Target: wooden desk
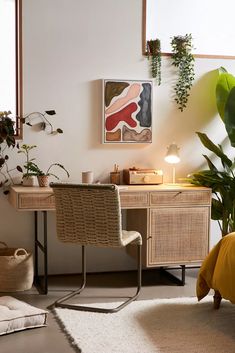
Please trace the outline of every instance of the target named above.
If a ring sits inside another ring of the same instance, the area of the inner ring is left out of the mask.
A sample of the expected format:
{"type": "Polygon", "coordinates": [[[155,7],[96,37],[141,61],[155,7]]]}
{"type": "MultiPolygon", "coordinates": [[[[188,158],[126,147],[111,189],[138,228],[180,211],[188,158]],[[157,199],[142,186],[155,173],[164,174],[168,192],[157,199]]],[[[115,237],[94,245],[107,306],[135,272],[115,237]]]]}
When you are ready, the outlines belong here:
{"type": "MultiPolygon", "coordinates": [[[[137,230],[142,234],[143,242],[143,267],[150,268],[177,265],[182,266],[182,277],[181,284],[184,284],[185,272],[185,265],[201,263],[209,251],[209,230],[211,206],[211,190],[207,188],[181,185],[167,185],[163,185],[126,186],[120,187],[120,197],[122,209],[127,209],[126,226],[127,230],[137,230]]],[[[38,269],[38,248],[44,253],[44,284],[43,293],[47,293],[47,211],[51,211],[55,210],[54,198],[52,189],[48,187],[34,187],[12,186],[10,191],[9,198],[10,203],[19,211],[34,211],[35,215],[35,279],[37,283],[39,282],[38,269]],[[44,245],[38,239],[38,212],[43,212],[43,221],[44,245]]],[[[131,247],[126,251],[132,256],[131,247]]]]}

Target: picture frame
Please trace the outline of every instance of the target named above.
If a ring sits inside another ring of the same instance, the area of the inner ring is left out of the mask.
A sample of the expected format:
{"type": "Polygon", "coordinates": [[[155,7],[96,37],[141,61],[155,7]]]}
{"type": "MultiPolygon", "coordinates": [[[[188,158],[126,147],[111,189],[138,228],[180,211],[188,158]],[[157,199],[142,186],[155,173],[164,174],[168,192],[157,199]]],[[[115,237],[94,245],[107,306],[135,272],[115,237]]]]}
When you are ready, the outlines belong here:
{"type": "Polygon", "coordinates": [[[103,143],[152,143],[152,117],[153,87],[152,80],[137,80],[103,79],[103,143]]]}

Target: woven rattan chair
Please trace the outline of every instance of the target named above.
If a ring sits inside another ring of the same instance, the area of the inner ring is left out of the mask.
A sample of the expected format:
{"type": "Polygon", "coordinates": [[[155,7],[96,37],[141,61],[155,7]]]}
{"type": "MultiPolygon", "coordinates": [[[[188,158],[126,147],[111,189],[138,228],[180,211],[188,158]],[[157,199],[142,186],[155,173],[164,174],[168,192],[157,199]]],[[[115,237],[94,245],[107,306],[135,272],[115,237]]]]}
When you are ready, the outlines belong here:
{"type": "Polygon", "coordinates": [[[142,239],[140,233],[133,231],[128,231],[122,230],[121,213],[119,191],[117,186],[110,184],[69,184],[51,183],[55,197],[56,215],[57,235],[60,241],[67,243],[75,243],[82,246],[82,283],[79,289],[63,297],[55,302],[55,306],[72,309],[99,312],[109,313],[118,311],[137,298],[141,288],[141,253],[142,239]],[[65,303],[70,298],[80,293],[85,288],[86,282],[86,258],[85,247],[88,246],[118,248],[124,247],[131,243],[137,245],[138,253],[138,271],[137,290],[134,296],[130,297],[118,307],[111,309],[77,305],[65,303]]]}

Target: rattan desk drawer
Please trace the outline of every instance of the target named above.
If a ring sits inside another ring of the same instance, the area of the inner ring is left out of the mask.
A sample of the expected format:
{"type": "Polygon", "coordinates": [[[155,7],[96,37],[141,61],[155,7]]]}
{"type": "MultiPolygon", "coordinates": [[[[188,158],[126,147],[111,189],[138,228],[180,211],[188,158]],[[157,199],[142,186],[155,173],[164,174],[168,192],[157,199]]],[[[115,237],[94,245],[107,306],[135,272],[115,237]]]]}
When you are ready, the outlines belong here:
{"type": "Polygon", "coordinates": [[[177,191],[156,192],[152,192],[150,195],[150,205],[160,206],[171,205],[169,206],[178,205],[182,206],[185,205],[210,205],[211,199],[211,192],[207,190],[203,191],[179,191],[175,190],[177,191]]]}
{"type": "Polygon", "coordinates": [[[46,210],[55,209],[55,202],[54,197],[51,193],[45,194],[40,194],[36,193],[38,194],[19,194],[18,199],[18,207],[19,209],[40,210],[46,210]]]}
{"type": "Polygon", "coordinates": [[[134,207],[141,208],[148,206],[149,202],[149,200],[148,193],[144,192],[135,192],[137,193],[129,192],[131,193],[125,192],[120,192],[121,207],[123,208],[134,207]]]}

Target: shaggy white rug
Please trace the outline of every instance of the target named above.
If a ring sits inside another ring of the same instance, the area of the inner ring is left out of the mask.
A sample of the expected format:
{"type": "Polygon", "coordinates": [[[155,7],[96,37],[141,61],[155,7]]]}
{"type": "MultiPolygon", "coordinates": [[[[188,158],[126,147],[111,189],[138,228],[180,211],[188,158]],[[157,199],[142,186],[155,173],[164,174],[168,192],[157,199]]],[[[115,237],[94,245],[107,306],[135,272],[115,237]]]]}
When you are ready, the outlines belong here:
{"type": "Polygon", "coordinates": [[[76,311],[66,309],[56,308],[55,313],[74,345],[81,350],[82,353],[235,353],[235,306],[228,302],[223,300],[219,310],[214,310],[212,297],[208,297],[198,303],[196,298],[183,298],[135,301],[118,313],[110,314],[106,314],[76,311]]]}

